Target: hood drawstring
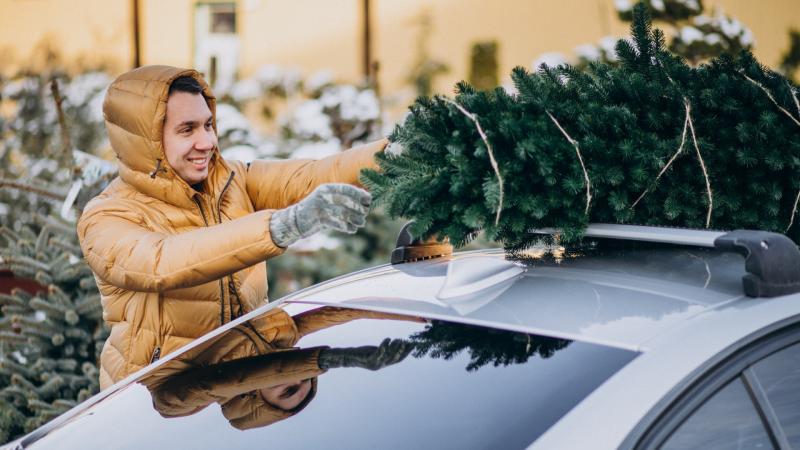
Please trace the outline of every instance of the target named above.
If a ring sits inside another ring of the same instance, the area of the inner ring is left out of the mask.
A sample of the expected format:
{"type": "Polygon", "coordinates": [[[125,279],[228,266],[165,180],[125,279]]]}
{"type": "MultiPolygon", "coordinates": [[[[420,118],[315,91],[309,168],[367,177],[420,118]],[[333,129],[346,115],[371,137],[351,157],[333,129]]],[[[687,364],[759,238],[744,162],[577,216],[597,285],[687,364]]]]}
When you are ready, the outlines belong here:
{"type": "Polygon", "coordinates": [[[161,158],[157,159],[157,163],[156,167],[150,174],[150,178],[154,179],[161,168],[162,160],[161,158]]]}

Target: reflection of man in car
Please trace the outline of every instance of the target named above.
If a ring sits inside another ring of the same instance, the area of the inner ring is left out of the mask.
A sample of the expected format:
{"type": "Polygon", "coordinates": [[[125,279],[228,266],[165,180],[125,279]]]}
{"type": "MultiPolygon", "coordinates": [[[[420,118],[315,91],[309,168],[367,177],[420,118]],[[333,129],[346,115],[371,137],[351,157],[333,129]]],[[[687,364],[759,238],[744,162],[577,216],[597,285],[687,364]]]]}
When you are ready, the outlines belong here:
{"type": "MultiPolygon", "coordinates": [[[[305,349],[272,347],[264,349],[254,346],[248,331],[252,329],[246,324],[232,330],[203,348],[195,349],[178,359],[171,361],[142,382],[150,389],[155,407],[163,417],[180,417],[196,413],[213,403],[220,404],[224,417],[236,428],[245,429],[265,426],[296,414],[313,400],[317,387],[317,377],[331,369],[353,367],[377,370],[399,362],[406,358],[414,347],[408,341],[387,339],[377,346],[371,345],[347,348],[316,347],[305,349]]],[[[287,338],[275,340],[288,346],[310,333],[361,318],[420,321],[418,319],[399,315],[325,307],[293,317],[297,332],[289,339],[290,330],[284,329],[287,338]]],[[[277,308],[272,314],[279,321],[286,314],[277,308]]],[[[262,329],[264,334],[275,334],[267,327],[262,329]]]]}
{"type": "Polygon", "coordinates": [[[169,379],[151,392],[155,407],[163,417],[180,417],[196,413],[214,402],[219,403],[223,414],[235,428],[246,429],[265,426],[296,414],[309,404],[316,393],[318,376],[332,369],[344,367],[358,367],[375,371],[406,359],[413,347],[407,341],[386,339],[378,346],[366,346],[351,348],[330,348],[322,347],[284,350],[254,357],[239,359],[183,372],[169,379]]]}
{"type": "Polygon", "coordinates": [[[196,71],[164,66],[146,66],[123,74],[110,85],[103,107],[109,138],[119,162],[119,177],[85,207],[77,227],[83,253],[94,274],[102,299],[104,318],[112,328],[101,354],[100,386],[104,388],[212,330],[266,303],[265,260],[280,255],[291,243],[320,231],[333,229],[352,233],[365,222],[371,195],[356,186],[361,168],[375,168],[374,155],[388,143],[385,139],[317,161],[307,160],[255,161],[247,164],[223,159],[217,145],[215,109],[216,100],[207,84],[196,71]]]}

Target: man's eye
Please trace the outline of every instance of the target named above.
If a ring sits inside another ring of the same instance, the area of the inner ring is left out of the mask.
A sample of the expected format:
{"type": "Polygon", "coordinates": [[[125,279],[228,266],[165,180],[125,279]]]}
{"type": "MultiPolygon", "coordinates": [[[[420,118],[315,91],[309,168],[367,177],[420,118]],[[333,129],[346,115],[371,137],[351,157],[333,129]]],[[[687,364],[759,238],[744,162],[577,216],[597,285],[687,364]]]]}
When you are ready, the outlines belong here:
{"type": "Polygon", "coordinates": [[[279,396],[279,398],[284,399],[290,398],[291,397],[299,391],[300,387],[299,385],[295,385],[288,387],[282,391],[282,392],[279,396]]]}
{"type": "Polygon", "coordinates": [[[205,127],[206,129],[210,129],[212,128],[212,124],[213,123],[210,122],[206,123],[205,127]]]}
{"type": "Polygon", "coordinates": [[[193,128],[184,128],[179,131],[179,133],[183,134],[187,134],[191,133],[192,129],[193,128]]]}

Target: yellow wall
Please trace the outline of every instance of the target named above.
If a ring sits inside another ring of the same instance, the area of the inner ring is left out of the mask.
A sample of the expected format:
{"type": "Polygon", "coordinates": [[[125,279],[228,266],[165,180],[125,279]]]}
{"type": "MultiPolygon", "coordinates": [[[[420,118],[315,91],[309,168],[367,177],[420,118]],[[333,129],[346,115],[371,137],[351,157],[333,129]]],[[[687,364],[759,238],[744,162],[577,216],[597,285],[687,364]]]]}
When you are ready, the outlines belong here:
{"type": "Polygon", "coordinates": [[[242,43],[242,74],[248,75],[262,65],[268,63],[291,66],[298,66],[308,73],[324,69],[332,69],[337,76],[346,79],[357,79],[361,73],[361,0],[253,0],[239,2],[242,43]],[[248,3],[256,7],[248,9],[248,3]]]}
{"type": "MultiPolygon", "coordinates": [[[[196,2],[192,0],[140,0],[141,34],[141,54],[142,64],[162,64],[186,67],[191,67],[193,59],[193,6],[196,2]]],[[[115,2],[123,2],[123,0],[111,0],[115,2]]],[[[126,4],[131,0],[124,0],[126,4]]]]}
{"type": "Polygon", "coordinates": [[[122,0],[0,0],[0,70],[11,73],[20,65],[31,61],[36,47],[46,42],[58,49],[65,57],[66,63],[90,65],[110,62],[119,70],[129,66],[132,58],[130,11],[130,2],[122,0]]]}
{"type": "MultiPolygon", "coordinates": [[[[407,73],[414,60],[416,33],[415,19],[425,8],[432,14],[433,26],[429,49],[431,56],[447,63],[451,69],[449,74],[440,77],[436,87],[440,92],[450,92],[453,83],[467,76],[469,51],[473,42],[480,40],[498,40],[501,81],[505,81],[512,67],[529,64],[542,53],[556,51],[571,55],[575,46],[595,42],[604,35],[622,36],[627,33],[627,26],[616,19],[612,0],[496,0],[373,0],[373,55],[381,64],[379,79],[384,92],[392,92],[404,86],[407,73]]],[[[332,69],[339,79],[357,81],[361,74],[361,0],[238,0],[237,31],[241,39],[240,75],[251,75],[260,65],[270,63],[298,66],[308,73],[321,69],[332,69]]],[[[29,59],[36,44],[46,38],[60,47],[68,62],[113,62],[112,71],[124,71],[132,62],[131,0],[0,0],[0,70],[8,70],[29,59]]],[[[141,0],[142,63],[191,66],[193,57],[193,6],[197,0],[141,0]]],[[[791,27],[800,28],[800,3],[796,0],[706,0],[707,9],[717,5],[752,29],[756,40],[755,54],[766,64],[775,66],[788,44],[787,30],[791,27]]]]}

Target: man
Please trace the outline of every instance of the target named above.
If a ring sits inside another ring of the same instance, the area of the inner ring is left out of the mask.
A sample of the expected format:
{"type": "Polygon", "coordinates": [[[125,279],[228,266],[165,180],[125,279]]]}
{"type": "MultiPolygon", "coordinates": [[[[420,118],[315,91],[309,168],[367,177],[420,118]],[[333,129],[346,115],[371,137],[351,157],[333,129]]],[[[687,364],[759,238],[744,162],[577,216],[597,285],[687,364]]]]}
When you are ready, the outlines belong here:
{"type": "MultiPolygon", "coordinates": [[[[296,240],[330,228],[351,233],[364,224],[371,196],[356,186],[360,169],[375,166],[373,155],[385,147],[386,139],[321,160],[256,161],[251,164],[223,160],[217,147],[214,96],[197,71],[163,66],[146,66],[121,75],[109,87],[103,108],[110,141],[119,161],[119,176],[85,207],[77,227],[83,253],[95,276],[101,295],[105,319],[112,328],[101,354],[100,386],[104,388],[200,336],[264,304],[266,297],[266,259],[277,256],[296,240]]],[[[271,338],[253,329],[257,337],[268,342],[271,338]]]]}

